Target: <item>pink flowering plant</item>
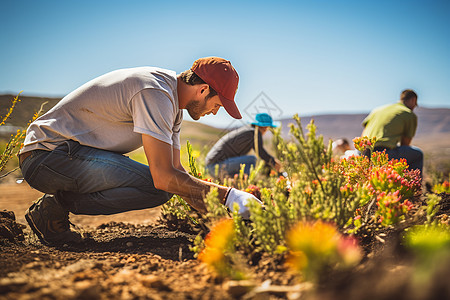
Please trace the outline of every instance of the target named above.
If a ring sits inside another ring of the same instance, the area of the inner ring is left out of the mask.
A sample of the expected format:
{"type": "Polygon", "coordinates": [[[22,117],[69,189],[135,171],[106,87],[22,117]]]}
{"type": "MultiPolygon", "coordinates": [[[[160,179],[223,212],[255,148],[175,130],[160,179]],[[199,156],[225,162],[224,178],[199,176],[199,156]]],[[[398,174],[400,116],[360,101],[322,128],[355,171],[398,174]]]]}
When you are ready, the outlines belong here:
{"type": "Polygon", "coordinates": [[[420,174],[418,170],[406,170],[407,165],[405,160],[398,161],[394,159],[384,166],[371,168],[371,172],[369,178],[370,188],[374,194],[381,192],[393,192],[398,191],[403,197],[408,198],[415,195],[420,190],[421,182],[420,174]]]}
{"type": "MultiPolygon", "coordinates": [[[[343,182],[339,190],[346,199],[350,199],[355,198],[358,202],[358,207],[359,214],[355,214],[351,222],[355,231],[368,222],[375,221],[384,226],[388,226],[398,223],[411,210],[412,204],[408,199],[418,194],[421,188],[421,178],[419,170],[409,170],[405,159],[389,159],[385,151],[381,152],[376,151],[371,153],[370,158],[366,156],[354,156],[342,159],[338,162],[332,162],[331,169],[342,176],[343,182]],[[372,207],[374,202],[377,204],[377,211],[373,214],[369,211],[372,207]],[[363,215],[367,217],[362,218],[363,215]]],[[[360,150],[369,149],[373,150],[375,139],[361,138],[354,138],[355,148],[360,150]]]]}
{"type": "Polygon", "coordinates": [[[381,192],[377,197],[377,206],[378,208],[375,214],[375,216],[378,220],[383,226],[387,226],[395,224],[399,222],[403,218],[405,214],[409,212],[414,205],[408,200],[403,200],[399,190],[392,192],[381,192]]]}
{"type": "Polygon", "coordinates": [[[367,149],[373,150],[376,141],[376,137],[370,138],[366,137],[355,137],[353,140],[355,148],[361,152],[365,151],[367,149]]]}

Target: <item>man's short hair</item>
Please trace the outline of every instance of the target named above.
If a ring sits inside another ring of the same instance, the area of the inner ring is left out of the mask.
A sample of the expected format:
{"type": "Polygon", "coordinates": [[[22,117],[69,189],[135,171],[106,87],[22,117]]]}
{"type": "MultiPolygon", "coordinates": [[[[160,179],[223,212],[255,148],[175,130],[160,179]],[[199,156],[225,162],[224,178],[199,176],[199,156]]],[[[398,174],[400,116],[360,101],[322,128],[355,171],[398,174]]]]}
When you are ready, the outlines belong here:
{"type": "MultiPolygon", "coordinates": [[[[199,76],[190,69],[181,73],[180,76],[181,80],[185,83],[189,85],[195,85],[202,84],[206,84],[199,76]]],[[[208,99],[217,95],[217,92],[210,86],[209,85],[209,89],[210,91],[208,95],[207,94],[207,99],[208,99]]]]}
{"type": "Polygon", "coordinates": [[[404,102],[409,100],[413,98],[419,99],[416,93],[412,90],[411,89],[407,89],[403,91],[402,92],[400,98],[401,101],[404,102]]]}

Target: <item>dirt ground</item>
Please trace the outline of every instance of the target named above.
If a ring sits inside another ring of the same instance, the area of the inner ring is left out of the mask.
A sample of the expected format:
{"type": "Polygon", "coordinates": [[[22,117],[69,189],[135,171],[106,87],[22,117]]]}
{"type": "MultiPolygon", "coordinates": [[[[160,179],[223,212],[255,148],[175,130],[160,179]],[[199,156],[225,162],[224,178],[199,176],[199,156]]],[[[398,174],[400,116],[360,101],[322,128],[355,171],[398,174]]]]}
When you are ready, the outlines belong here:
{"type": "Polygon", "coordinates": [[[50,247],[42,245],[25,225],[24,212],[41,193],[24,184],[9,183],[0,185],[0,238],[0,282],[0,299],[182,299],[331,299],[450,299],[450,289],[448,285],[450,262],[445,262],[434,273],[435,279],[420,295],[411,283],[411,263],[406,256],[391,255],[383,256],[382,260],[367,260],[355,271],[344,273],[329,274],[326,288],[319,288],[313,293],[311,283],[301,283],[297,277],[289,273],[281,263],[273,257],[264,257],[248,268],[250,276],[248,281],[238,282],[220,279],[204,265],[200,264],[189,249],[195,234],[191,232],[174,231],[157,222],[160,212],[159,208],[108,216],[69,216],[72,222],[83,229],[90,239],[79,245],[65,245],[50,247]],[[5,225],[9,225],[9,231],[5,232],[5,225]]]}
{"type": "Polygon", "coordinates": [[[285,276],[283,267],[276,267],[260,266],[253,271],[260,274],[258,268],[264,271],[264,276],[255,278],[252,282],[241,283],[237,287],[231,282],[221,280],[204,265],[200,264],[189,249],[196,234],[170,230],[166,227],[157,223],[160,212],[160,208],[125,213],[109,216],[88,216],[70,215],[70,220],[85,231],[90,238],[81,245],[63,245],[59,247],[49,247],[42,245],[26,224],[24,212],[41,193],[32,189],[26,183],[18,184],[0,184],[0,209],[14,212],[18,230],[23,232],[23,239],[16,234],[14,241],[3,240],[0,244],[1,253],[0,262],[0,299],[233,299],[247,291],[247,285],[255,286],[270,278],[266,285],[287,285],[294,282],[294,276],[285,276]]]}
{"type": "MultiPolygon", "coordinates": [[[[7,210],[15,212],[17,223],[26,224],[24,213],[28,207],[32,204],[32,202],[42,196],[42,193],[32,188],[25,182],[19,184],[11,182],[6,184],[0,184],[0,210],[7,210]]],[[[127,212],[110,216],[84,216],[70,214],[70,218],[71,222],[81,227],[96,227],[102,224],[113,221],[118,222],[125,222],[133,224],[151,224],[156,221],[160,213],[160,208],[153,208],[155,209],[150,209],[131,212],[127,212]]]]}

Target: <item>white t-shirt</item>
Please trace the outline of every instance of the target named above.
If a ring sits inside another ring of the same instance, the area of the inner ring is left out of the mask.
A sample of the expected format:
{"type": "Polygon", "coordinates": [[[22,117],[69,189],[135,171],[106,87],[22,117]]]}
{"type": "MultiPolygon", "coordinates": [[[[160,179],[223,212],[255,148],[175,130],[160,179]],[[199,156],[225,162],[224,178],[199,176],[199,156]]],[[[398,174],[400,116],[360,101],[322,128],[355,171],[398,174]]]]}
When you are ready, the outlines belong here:
{"type": "Polygon", "coordinates": [[[29,127],[21,153],[36,149],[53,150],[62,142],[66,140],[74,140],[84,145],[120,153],[127,153],[142,146],[142,139],[141,134],[146,134],[171,145],[175,148],[180,149],[180,128],[183,116],[178,106],[177,83],[177,77],[174,71],[151,67],[139,67],[114,71],[91,80],[66,96],[50,110],[32,123],[29,127]]]}

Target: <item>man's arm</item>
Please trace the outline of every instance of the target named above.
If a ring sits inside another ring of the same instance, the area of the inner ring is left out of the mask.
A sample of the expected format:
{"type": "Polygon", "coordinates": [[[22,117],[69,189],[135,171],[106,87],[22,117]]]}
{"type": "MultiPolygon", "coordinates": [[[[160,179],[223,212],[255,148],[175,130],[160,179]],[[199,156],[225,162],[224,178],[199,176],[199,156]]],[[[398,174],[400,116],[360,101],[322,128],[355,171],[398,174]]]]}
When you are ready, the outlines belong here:
{"type": "Polygon", "coordinates": [[[173,166],[177,169],[183,172],[187,173],[183,166],[182,166],[180,158],[180,150],[175,148],[173,148],[173,156],[172,154],[173,162],[173,166]]]}
{"type": "Polygon", "coordinates": [[[190,205],[201,212],[206,213],[206,207],[203,199],[212,187],[218,188],[219,197],[222,203],[229,188],[209,182],[203,181],[191,176],[182,169],[179,156],[179,150],[174,150],[171,145],[161,141],[148,135],[143,134],[142,137],[144,149],[149,165],[155,187],[162,190],[179,195],[190,205]],[[174,160],[174,154],[178,155],[174,160]]]}
{"type": "Polygon", "coordinates": [[[257,155],[278,172],[280,172],[281,168],[281,163],[274,157],[267,153],[267,152],[264,147],[263,142],[262,134],[258,131],[258,143],[257,147],[254,147],[255,151],[258,149],[258,151],[257,155]]]}

